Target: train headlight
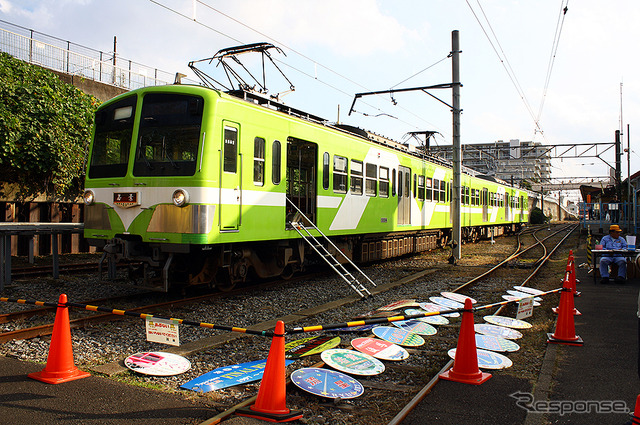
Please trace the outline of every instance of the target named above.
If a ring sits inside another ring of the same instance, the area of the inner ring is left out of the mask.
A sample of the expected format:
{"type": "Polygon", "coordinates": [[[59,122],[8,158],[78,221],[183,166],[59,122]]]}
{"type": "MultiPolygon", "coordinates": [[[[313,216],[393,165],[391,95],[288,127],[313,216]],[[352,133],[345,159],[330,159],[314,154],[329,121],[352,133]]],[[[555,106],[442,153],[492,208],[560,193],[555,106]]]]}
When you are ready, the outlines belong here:
{"type": "Polygon", "coordinates": [[[187,191],[183,189],[178,189],[173,192],[172,198],[173,204],[177,206],[178,207],[183,207],[188,204],[189,200],[189,195],[187,191]]]}
{"type": "Polygon", "coordinates": [[[94,204],[95,200],[95,195],[93,191],[89,190],[85,190],[84,195],[83,193],[83,198],[85,205],[90,205],[94,204]]]}

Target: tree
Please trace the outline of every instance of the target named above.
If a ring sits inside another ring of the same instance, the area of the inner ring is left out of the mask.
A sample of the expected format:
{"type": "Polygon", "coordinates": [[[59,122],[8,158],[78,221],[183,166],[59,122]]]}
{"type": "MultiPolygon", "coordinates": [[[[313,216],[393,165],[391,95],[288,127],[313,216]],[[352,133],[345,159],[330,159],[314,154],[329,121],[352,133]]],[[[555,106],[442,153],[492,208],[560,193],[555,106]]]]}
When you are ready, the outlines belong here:
{"type": "Polygon", "coordinates": [[[84,176],[84,158],[90,141],[95,109],[99,104],[98,100],[63,82],[51,72],[39,67],[25,63],[5,53],[0,53],[0,180],[10,184],[13,196],[19,200],[32,199],[43,193],[49,199],[74,199],[80,195],[84,176]]]}

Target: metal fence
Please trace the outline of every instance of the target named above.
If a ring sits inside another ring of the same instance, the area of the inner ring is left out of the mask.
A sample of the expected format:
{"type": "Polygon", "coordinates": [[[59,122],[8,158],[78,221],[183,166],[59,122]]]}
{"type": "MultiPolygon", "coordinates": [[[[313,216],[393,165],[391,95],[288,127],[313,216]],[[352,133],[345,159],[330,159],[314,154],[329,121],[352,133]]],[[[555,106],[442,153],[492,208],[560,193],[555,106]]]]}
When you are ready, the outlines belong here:
{"type": "Polygon", "coordinates": [[[638,227],[640,220],[636,206],[632,203],[623,202],[615,203],[579,203],[579,216],[582,227],[606,233],[608,233],[608,229],[611,224],[618,224],[624,229],[626,234],[634,235],[638,235],[638,227]],[[634,218],[634,210],[636,215],[634,218]]]}
{"type": "MultiPolygon", "coordinates": [[[[112,52],[103,52],[0,20],[0,50],[26,62],[38,65],[43,67],[130,90],[147,86],[163,85],[172,84],[175,79],[175,73],[163,71],[120,57],[112,52]]],[[[183,78],[183,83],[199,84],[195,81],[188,81],[183,78]]]]}

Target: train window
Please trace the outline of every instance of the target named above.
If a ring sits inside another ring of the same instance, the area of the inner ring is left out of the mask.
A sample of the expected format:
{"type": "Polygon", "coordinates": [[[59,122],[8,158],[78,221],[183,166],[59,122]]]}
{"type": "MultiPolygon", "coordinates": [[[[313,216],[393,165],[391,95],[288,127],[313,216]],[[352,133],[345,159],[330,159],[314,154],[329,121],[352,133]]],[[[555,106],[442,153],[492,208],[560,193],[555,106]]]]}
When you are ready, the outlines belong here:
{"type": "Polygon", "coordinates": [[[274,185],[278,185],[281,180],[281,144],[279,140],[274,140],[272,147],[272,181],[274,185]]]}
{"type": "Polygon", "coordinates": [[[363,162],[355,160],[351,160],[351,177],[350,190],[352,194],[358,195],[362,195],[363,191],[363,162]]]}
{"type": "Polygon", "coordinates": [[[432,189],[432,185],[433,183],[431,178],[426,178],[425,183],[426,190],[425,191],[425,200],[427,200],[431,201],[433,196],[432,193],[433,193],[432,189]]]}
{"type": "Polygon", "coordinates": [[[339,193],[347,193],[347,176],[348,178],[347,169],[348,163],[346,158],[340,156],[334,155],[333,164],[333,188],[334,192],[339,193]]]}
{"type": "Polygon", "coordinates": [[[413,197],[415,198],[417,195],[417,174],[414,174],[413,177],[413,197]]]}
{"type": "Polygon", "coordinates": [[[440,201],[442,202],[446,202],[446,198],[447,190],[446,191],[447,182],[443,181],[440,181],[440,201]]]}
{"type": "Polygon", "coordinates": [[[323,189],[328,190],[329,186],[330,173],[329,169],[330,163],[330,156],[328,152],[323,153],[323,189]]]}
{"type": "Polygon", "coordinates": [[[389,169],[385,167],[380,167],[379,178],[380,178],[379,185],[379,191],[380,197],[388,198],[389,196],[389,169]]]}
{"type": "Polygon", "coordinates": [[[223,155],[224,159],[223,166],[223,171],[225,172],[236,173],[237,169],[237,129],[232,127],[224,127],[224,150],[223,155]]]}
{"type": "Polygon", "coordinates": [[[365,195],[370,196],[377,196],[377,165],[368,163],[366,165],[365,195]]]}
{"type": "Polygon", "coordinates": [[[466,187],[465,194],[465,204],[470,204],[470,188],[468,187],[466,187]]]}
{"type": "Polygon", "coordinates": [[[396,194],[396,171],[394,168],[392,171],[392,196],[395,196],[396,194]]]}
{"type": "Polygon", "coordinates": [[[439,202],[440,198],[440,182],[439,180],[434,178],[433,181],[433,199],[435,202],[439,202]]]}
{"type": "Polygon", "coordinates": [[[417,195],[419,200],[424,200],[425,198],[425,178],[422,174],[418,176],[417,189],[417,195]]]}
{"type": "Polygon", "coordinates": [[[265,139],[258,137],[254,137],[254,163],[253,180],[255,185],[262,186],[264,185],[265,157],[265,139]]]}
{"type": "Polygon", "coordinates": [[[405,186],[404,195],[406,198],[410,197],[411,185],[411,172],[409,169],[406,173],[405,171],[405,186]]]}
{"type": "Polygon", "coordinates": [[[464,197],[465,191],[465,186],[461,186],[461,195],[460,202],[461,204],[465,204],[465,195],[464,197]]]}
{"type": "Polygon", "coordinates": [[[98,110],[95,115],[95,136],[93,141],[89,171],[89,178],[122,177],[126,175],[129,159],[129,155],[134,122],[136,99],[135,95],[126,98],[116,103],[98,110]]]}
{"type": "MultiPolygon", "coordinates": [[[[149,93],[144,96],[143,100],[133,172],[133,176],[189,176],[194,174],[196,170],[196,160],[199,145],[204,101],[201,97],[181,94],[157,93],[149,93]]],[[[233,145],[229,147],[237,152],[238,128],[225,125],[222,136],[226,155],[228,146],[228,139],[234,140],[233,145]]],[[[225,166],[230,166],[230,158],[225,157],[225,166]]],[[[233,156],[234,164],[237,157],[233,156]]]]}
{"type": "Polygon", "coordinates": [[[398,189],[397,194],[398,192],[398,197],[401,197],[403,193],[404,179],[404,174],[402,171],[398,171],[398,189]]]}

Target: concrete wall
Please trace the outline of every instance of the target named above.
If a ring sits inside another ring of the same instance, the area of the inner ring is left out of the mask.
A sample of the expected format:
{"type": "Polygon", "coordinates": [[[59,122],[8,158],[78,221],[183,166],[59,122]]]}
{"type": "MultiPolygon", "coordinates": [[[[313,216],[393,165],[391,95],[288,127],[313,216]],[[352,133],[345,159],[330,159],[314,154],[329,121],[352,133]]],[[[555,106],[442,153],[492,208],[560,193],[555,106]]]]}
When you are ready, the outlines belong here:
{"type": "Polygon", "coordinates": [[[55,74],[64,82],[73,85],[84,92],[94,96],[98,99],[103,102],[128,91],[128,90],[84,78],[55,71],[48,69],[55,74]]]}

